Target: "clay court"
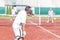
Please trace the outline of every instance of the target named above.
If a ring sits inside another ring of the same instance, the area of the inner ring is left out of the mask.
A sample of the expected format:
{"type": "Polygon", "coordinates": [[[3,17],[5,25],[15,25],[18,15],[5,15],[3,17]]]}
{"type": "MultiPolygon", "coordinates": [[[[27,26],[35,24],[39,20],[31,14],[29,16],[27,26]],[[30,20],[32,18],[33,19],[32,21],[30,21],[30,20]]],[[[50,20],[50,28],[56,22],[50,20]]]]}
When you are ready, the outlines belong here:
{"type": "MultiPolygon", "coordinates": [[[[27,35],[26,36],[24,39],[25,40],[60,40],[60,30],[59,32],[60,28],[60,21],[56,19],[55,21],[54,19],[54,23],[50,23],[52,22],[48,23],[46,22],[47,20],[46,19],[42,19],[41,24],[42,25],[39,25],[39,21],[38,18],[32,17],[34,18],[29,18],[27,19],[26,28],[27,35]]],[[[13,40],[15,36],[14,37],[14,33],[12,27],[13,20],[10,19],[12,18],[0,18],[0,40],[13,40]]]]}
{"type": "Polygon", "coordinates": [[[60,0],[1,0],[0,3],[0,40],[14,40],[15,36],[13,30],[12,25],[16,15],[20,12],[18,11],[25,10],[26,5],[27,6],[31,6],[31,15],[36,15],[34,16],[30,17],[32,16],[28,17],[27,16],[26,27],[26,33],[27,33],[25,38],[23,39],[26,40],[60,40],[60,0]],[[47,21],[47,16],[50,16],[48,15],[50,8],[54,11],[53,12],[54,16],[56,16],[53,23],[50,21],[48,24],[47,21]],[[12,16],[13,16],[13,17],[12,18],[12,16]],[[43,17],[40,17],[41,16],[43,17]]]}

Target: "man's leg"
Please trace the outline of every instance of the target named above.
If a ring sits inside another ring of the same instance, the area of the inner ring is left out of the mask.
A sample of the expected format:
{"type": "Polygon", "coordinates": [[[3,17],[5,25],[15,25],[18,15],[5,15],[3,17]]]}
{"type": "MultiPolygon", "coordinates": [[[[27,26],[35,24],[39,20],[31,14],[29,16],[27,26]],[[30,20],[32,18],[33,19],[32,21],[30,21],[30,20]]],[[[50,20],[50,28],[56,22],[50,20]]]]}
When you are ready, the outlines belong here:
{"type": "Polygon", "coordinates": [[[51,18],[53,24],[54,20],[54,17],[53,16],[51,18]]]}
{"type": "Polygon", "coordinates": [[[48,18],[47,22],[48,24],[51,18],[48,14],[48,18]]]}
{"type": "Polygon", "coordinates": [[[13,27],[13,30],[15,35],[15,39],[13,40],[17,40],[21,39],[22,33],[22,31],[20,27],[13,27]]]}
{"type": "Polygon", "coordinates": [[[13,31],[14,29],[15,39],[13,40],[17,40],[21,37],[20,36],[19,28],[14,28],[13,31]]]}

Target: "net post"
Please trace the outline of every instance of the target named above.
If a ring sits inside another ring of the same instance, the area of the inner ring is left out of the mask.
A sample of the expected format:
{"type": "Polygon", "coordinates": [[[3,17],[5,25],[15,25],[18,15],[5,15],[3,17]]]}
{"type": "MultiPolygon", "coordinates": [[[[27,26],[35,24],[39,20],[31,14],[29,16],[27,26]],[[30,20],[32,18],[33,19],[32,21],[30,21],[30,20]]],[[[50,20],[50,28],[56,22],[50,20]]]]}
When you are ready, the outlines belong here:
{"type": "Polygon", "coordinates": [[[41,5],[40,4],[39,5],[40,1],[38,1],[39,13],[39,25],[41,25],[41,19],[40,8],[41,5]]]}

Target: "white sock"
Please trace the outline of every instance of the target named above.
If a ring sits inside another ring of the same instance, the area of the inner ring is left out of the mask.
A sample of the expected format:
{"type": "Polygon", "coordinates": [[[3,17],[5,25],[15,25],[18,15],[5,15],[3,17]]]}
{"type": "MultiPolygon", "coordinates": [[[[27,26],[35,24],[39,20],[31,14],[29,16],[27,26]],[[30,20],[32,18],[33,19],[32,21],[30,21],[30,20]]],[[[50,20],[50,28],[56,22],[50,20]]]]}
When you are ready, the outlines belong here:
{"type": "Polygon", "coordinates": [[[49,20],[46,22],[49,23],[49,20]]]}
{"type": "Polygon", "coordinates": [[[52,22],[53,24],[53,19],[52,22]]]}

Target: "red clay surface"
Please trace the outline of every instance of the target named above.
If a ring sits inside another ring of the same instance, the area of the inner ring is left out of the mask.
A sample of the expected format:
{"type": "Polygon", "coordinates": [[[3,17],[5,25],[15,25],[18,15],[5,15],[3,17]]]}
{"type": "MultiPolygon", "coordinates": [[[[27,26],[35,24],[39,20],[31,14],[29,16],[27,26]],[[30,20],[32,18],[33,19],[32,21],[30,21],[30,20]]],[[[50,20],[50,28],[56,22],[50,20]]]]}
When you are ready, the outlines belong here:
{"type": "MultiPolygon", "coordinates": [[[[37,24],[40,24],[38,22],[40,21],[38,19],[34,19],[32,20],[27,20],[26,29],[27,34],[25,38],[23,39],[26,40],[60,40],[59,38],[55,36],[44,30],[40,28],[40,25],[38,28],[38,25],[35,25],[30,22],[33,22],[37,24]]],[[[13,21],[9,19],[0,19],[0,40],[13,40],[14,38],[14,33],[12,27],[12,25],[13,21]]],[[[60,28],[60,24],[59,26],[60,22],[59,20],[55,20],[55,22],[53,23],[46,23],[46,20],[42,20],[42,27],[48,30],[57,35],[59,35],[60,38],[60,36],[60,30],[59,32],[60,28]]]]}

